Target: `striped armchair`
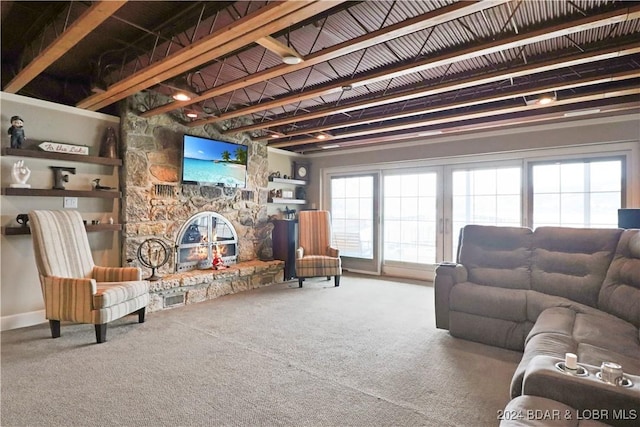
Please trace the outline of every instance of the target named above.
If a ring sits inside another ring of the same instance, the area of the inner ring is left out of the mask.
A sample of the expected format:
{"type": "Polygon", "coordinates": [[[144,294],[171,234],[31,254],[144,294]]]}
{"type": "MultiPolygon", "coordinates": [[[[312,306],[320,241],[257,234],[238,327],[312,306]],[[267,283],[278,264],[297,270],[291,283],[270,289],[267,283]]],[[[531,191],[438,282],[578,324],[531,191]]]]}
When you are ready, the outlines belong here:
{"type": "Polygon", "coordinates": [[[106,341],[107,323],[134,312],[138,314],[138,323],[144,323],[145,309],[149,301],[149,286],[147,281],[141,279],[141,272],[140,268],[122,267],[95,267],[85,228],[80,213],[72,210],[49,211],[41,210],[29,211],[31,232],[37,266],[45,305],[46,317],[49,321],[53,339],[60,336],[60,321],[95,324],[96,342],[101,343],[106,341]]]}
{"type": "Polygon", "coordinates": [[[329,280],[330,276],[334,276],[335,286],[339,286],[342,271],[341,266],[341,260],[339,256],[339,250],[331,246],[332,242],[331,224],[330,213],[327,211],[301,211],[299,214],[299,225],[298,248],[296,252],[296,276],[298,277],[299,287],[302,287],[304,278],[324,276],[329,280]]]}

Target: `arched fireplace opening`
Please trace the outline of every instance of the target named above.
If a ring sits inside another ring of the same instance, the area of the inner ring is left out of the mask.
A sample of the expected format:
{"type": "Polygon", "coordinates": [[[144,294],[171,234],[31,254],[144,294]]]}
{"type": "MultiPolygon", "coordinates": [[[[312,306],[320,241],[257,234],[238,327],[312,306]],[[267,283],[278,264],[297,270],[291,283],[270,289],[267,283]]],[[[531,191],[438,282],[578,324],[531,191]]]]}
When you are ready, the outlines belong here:
{"type": "Polygon", "coordinates": [[[211,268],[213,258],[216,252],[222,259],[225,265],[235,264],[237,260],[238,248],[238,236],[232,224],[223,216],[215,212],[206,211],[195,214],[186,221],[178,232],[176,243],[176,272],[182,272],[197,269],[211,268]]]}

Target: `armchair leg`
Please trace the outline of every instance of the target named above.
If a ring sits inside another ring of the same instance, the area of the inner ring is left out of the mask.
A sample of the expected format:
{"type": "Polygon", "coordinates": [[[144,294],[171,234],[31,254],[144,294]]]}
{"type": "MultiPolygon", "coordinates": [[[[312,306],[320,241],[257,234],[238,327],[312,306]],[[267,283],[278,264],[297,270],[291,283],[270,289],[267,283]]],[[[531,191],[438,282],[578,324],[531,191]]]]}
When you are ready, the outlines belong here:
{"type": "Polygon", "coordinates": [[[338,287],[340,283],[340,277],[342,276],[337,275],[335,276],[334,277],[335,283],[335,287],[338,287]]]}
{"type": "Polygon", "coordinates": [[[305,279],[301,278],[298,278],[299,288],[302,288],[303,286],[303,280],[305,279]]]}
{"type": "Polygon", "coordinates": [[[106,340],[107,325],[106,323],[104,324],[96,324],[95,327],[96,339],[97,343],[104,343],[106,340]]]}
{"type": "Polygon", "coordinates": [[[146,307],[143,307],[136,312],[138,315],[138,319],[139,323],[144,323],[145,321],[145,313],[146,307]]]}
{"type": "Polygon", "coordinates": [[[59,338],[61,335],[60,324],[60,320],[49,320],[52,337],[53,338],[59,338]]]}

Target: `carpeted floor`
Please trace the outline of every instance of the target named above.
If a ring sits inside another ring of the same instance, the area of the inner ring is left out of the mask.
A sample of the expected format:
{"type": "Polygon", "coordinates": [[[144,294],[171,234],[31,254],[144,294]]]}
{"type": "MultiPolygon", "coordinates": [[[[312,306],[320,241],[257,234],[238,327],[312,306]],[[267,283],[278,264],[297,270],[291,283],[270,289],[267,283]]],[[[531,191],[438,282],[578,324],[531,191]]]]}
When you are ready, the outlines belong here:
{"type": "Polygon", "coordinates": [[[510,379],[522,354],[456,339],[434,326],[433,288],[424,284],[345,274],[338,289],[323,279],[307,280],[301,290],[294,281],[148,315],[146,324],[137,324],[135,315],[111,323],[106,343],[96,346],[92,325],[63,325],[61,339],[50,339],[48,323],[2,333],[1,364],[1,426],[278,426],[497,426],[497,411],[507,405],[510,379]]]}

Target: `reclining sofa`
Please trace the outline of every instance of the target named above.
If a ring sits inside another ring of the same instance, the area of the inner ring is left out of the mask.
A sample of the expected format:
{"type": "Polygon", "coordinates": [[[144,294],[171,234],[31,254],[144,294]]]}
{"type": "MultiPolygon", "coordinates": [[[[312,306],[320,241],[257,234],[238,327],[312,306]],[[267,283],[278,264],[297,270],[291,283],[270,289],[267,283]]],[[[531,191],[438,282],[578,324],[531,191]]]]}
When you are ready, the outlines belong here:
{"type": "MultiPolygon", "coordinates": [[[[521,413],[543,407],[573,408],[577,419],[583,414],[596,414],[597,420],[609,425],[640,425],[640,230],[604,229],[581,229],[557,227],[540,227],[533,231],[527,228],[468,225],[462,231],[457,262],[441,264],[436,270],[435,287],[436,327],[449,330],[451,336],[523,352],[523,356],[513,376],[510,389],[512,401],[508,407],[521,413]],[[600,365],[605,361],[618,363],[623,366],[625,384],[616,386],[599,380],[600,365]],[[566,353],[574,353],[587,375],[579,376],[560,369],[566,353]]],[[[506,422],[502,425],[541,425],[540,420],[520,420],[514,424],[506,422]]]]}

